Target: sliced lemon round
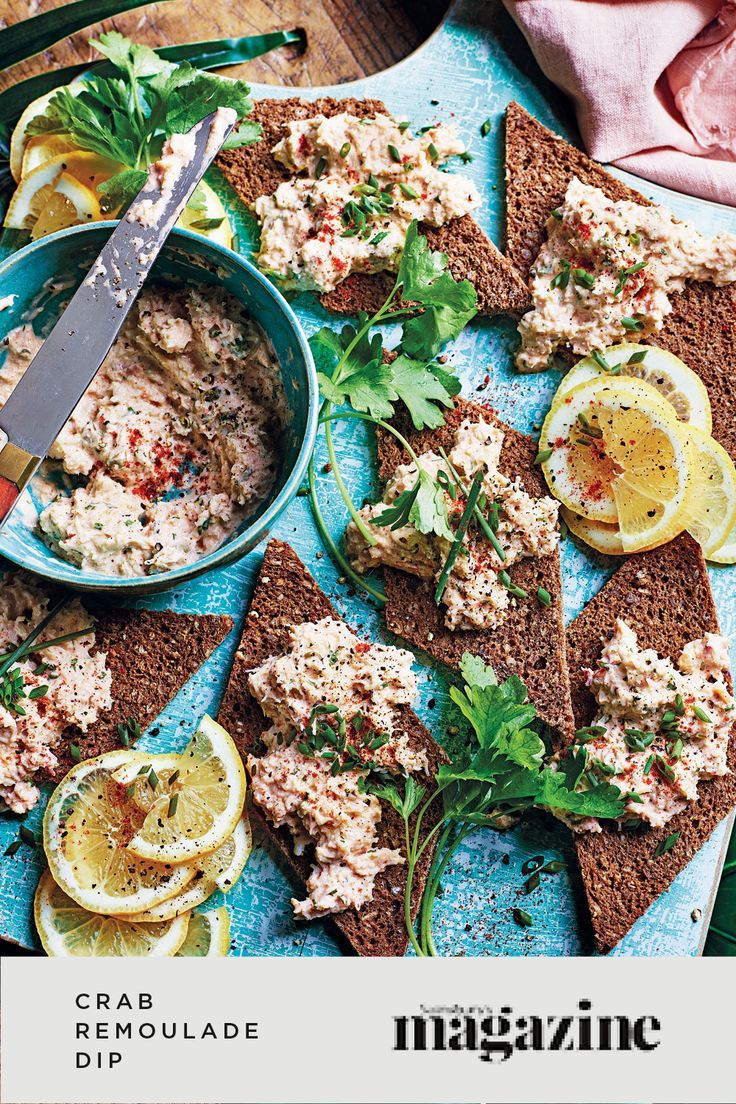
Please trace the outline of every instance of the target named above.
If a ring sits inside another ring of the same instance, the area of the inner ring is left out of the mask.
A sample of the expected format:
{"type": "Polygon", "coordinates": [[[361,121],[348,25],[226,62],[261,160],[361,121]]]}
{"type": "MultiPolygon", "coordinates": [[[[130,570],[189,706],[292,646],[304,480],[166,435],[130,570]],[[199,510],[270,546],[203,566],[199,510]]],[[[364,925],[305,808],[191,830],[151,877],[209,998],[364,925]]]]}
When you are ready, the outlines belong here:
{"type": "MultiPolygon", "coordinates": [[[[132,854],[149,861],[181,863],[190,862],[219,848],[233,833],[243,811],[246,791],[245,774],[241,758],[229,734],[206,714],[189,745],[175,764],[169,763],[163,768],[160,779],[154,762],[157,784],[150,787],[153,798],[142,823],[127,846],[132,854]]],[[[120,782],[140,785],[140,777],[136,783],[121,772],[117,775],[120,782]]]]}
{"type": "Polygon", "coordinates": [[[178,953],[186,941],[190,916],[184,915],[163,923],[141,924],[91,912],[81,907],[60,888],[47,869],[41,877],[34,899],[34,917],[40,940],[47,955],[54,957],[170,957],[178,953]]]}
{"type": "Polygon", "coordinates": [[[560,513],[562,518],[570,531],[581,540],[595,550],[607,555],[624,555],[624,549],[618,524],[609,524],[588,519],[562,505],[560,513]]]}
{"type": "Polygon", "coordinates": [[[640,380],[652,387],[666,399],[674,409],[678,419],[710,433],[712,428],[711,406],[706,388],[699,376],[680,359],[668,351],[655,346],[624,343],[603,350],[602,357],[615,374],[607,373],[593,357],[585,357],[573,366],[561,382],[555,397],[556,402],[582,383],[606,377],[613,381],[631,378],[640,380]]]}
{"type": "Polygon", "coordinates": [[[63,172],[55,183],[47,201],[32,228],[31,237],[35,240],[66,227],[103,218],[96,194],[68,173],[63,172]]]}
{"type": "Polygon", "coordinates": [[[709,560],[714,563],[725,565],[730,565],[736,563],[736,526],[734,526],[727,536],[723,544],[717,549],[709,555],[709,560]]]}
{"type": "Polygon", "coordinates": [[[16,182],[20,181],[22,173],[22,167],[24,151],[29,141],[28,128],[31,120],[44,113],[57,89],[53,89],[31,102],[23,111],[12,133],[9,148],[9,165],[12,176],[16,182]]]}
{"type": "Polygon", "coordinates": [[[552,493],[571,510],[591,520],[612,524],[618,522],[624,551],[629,552],[663,543],[684,529],[683,513],[687,494],[690,456],[684,435],[670,405],[648,385],[635,381],[602,379],[581,384],[553,406],[543,426],[539,448],[552,450],[542,467],[552,493]]]}
{"type": "Polygon", "coordinates": [[[182,228],[191,230],[213,241],[230,248],[232,244],[232,229],[223,203],[214,191],[206,182],[202,181],[198,186],[192,199],[194,206],[186,206],[176,225],[182,228]]]}
{"type": "Polygon", "coordinates": [[[238,823],[233,834],[220,848],[197,861],[198,872],[194,879],[180,893],[145,912],[137,914],[129,918],[138,922],[152,922],[170,919],[192,909],[201,904],[217,889],[227,894],[241,876],[252,846],[250,828],[246,818],[242,818],[238,823]]]}
{"type": "Polygon", "coordinates": [[[228,911],[226,905],[219,908],[190,914],[188,935],[176,954],[181,957],[188,956],[201,957],[214,956],[223,957],[228,955],[230,941],[230,927],[228,911]]]}
{"type": "Polygon", "coordinates": [[[144,814],[127,798],[125,788],[114,781],[113,772],[127,762],[141,763],[142,753],[121,749],[78,764],[67,775],[52,794],[44,816],[44,847],[52,876],[62,889],[80,905],[89,911],[114,915],[125,915],[144,911],[179,893],[195,876],[198,867],[194,863],[173,865],[139,858],[128,849],[128,843],[144,821],[144,814]]]}
{"type": "MultiPolygon", "coordinates": [[[[109,164],[95,154],[79,152],[68,154],[59,154],[47,160],[22,178],[10,200],[5,218],[5,225],[10,228],[34,231],[37,238],[43,235],[34,230],[38,221],[45,218],[58,224],[59,212],[62,208],[57,200],[56,211],[52,219],[45,213],[49,203],[56,192],[70,205],[71,219],[65,226],[101,218],[96,191],[96,184],[109,176],[109,164]]],[[[60,229],[60,225],[54,224],[53,229],[60,229]]]]}
{"type": "Polygon", "coordinates": [[[21,176],[25,176],[42,164],[61,154],[69,152],[75,148],[70,136],[59,134],[49,134],[30,138],[26,143],[22,161],[21,176]]]}
{"type": "Polygon", "coordinates": [[[704,556],[708,559],[724,545],[736,523],[736,467],[725,449],[707,433],[688,427],[687,444],[692,453],[690,463],[690,480],[685,518],[685,528],[701,544],[704,556]]]}

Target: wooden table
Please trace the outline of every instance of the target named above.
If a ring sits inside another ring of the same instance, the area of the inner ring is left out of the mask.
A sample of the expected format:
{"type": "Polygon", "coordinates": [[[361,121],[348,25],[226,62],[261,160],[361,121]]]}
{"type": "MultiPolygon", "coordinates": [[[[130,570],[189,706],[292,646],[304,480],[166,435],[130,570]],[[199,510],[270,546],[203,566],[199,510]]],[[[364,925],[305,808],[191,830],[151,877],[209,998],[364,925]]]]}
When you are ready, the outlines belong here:
{"type": "MultiPolygon", "coordinates": [[[[0,88],[42,70],[88,61],[95,56],[87,41],[102,30],[116,29],[138,41],[159,45],[255,34],[302,26],[307,34],[307,49],[302,52],[290,46],[244,65],[227,69],[227,74],[265,83],[296,85],[318,85],[352,80],[384,69],[413,51],[438,23],[448,5],[442,0],[259,0],[172,0],[152,4],[95,26],[42,53],[29,62],[13,67],[8,76],[0,77],[0,88]]],[[[3,0],[0,27],[61,5],[67,0],[3,0]]]]}
{"type": "MultiPolygon", "coordinates": [[[[55,46],[26,63],[17,65],[0,79],[0,89],[37,72],[93,59],[94,53],[87,41],[104,29],[116,29],[138,41],[159,45],[261,33],[303,26],[308,37],[304,52],[289,46],[243,66],[228,68],[227,74],[265,83],[296,85],[317,85],[352,80],[388,67],[414,50],[434,29],[449,4],[441,0],[271,0],[168,0],[110,19],[55,46]]],[[[67,0],[4,0],[0,25],[8,24],[60,5],[67,0]]],[[[0,955],[32,954],[0,940],[0,955]]]]}

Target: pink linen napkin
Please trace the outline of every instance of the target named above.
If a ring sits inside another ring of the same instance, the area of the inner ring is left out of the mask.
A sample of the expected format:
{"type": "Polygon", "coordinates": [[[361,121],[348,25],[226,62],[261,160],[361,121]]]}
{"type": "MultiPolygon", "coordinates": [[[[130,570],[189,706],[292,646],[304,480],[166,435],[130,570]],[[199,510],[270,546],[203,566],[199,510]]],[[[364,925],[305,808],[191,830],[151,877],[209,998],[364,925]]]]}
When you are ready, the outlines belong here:
{"type": "Polygon", "coordinates": [[[681,192],[736,206],[736,0],[503,0],[525,36],[545,74],[572,99],[583,139],[590,156],[681,192]]]}

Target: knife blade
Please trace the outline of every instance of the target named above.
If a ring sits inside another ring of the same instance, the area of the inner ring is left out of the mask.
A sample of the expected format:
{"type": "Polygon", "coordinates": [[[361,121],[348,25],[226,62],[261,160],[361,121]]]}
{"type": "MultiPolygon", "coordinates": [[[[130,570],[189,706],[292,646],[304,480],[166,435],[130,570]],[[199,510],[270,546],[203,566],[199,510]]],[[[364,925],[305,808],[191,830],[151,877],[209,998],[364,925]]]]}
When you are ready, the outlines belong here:
{"type": "Polygon", "coordinates": [[[166,143],[160,160],[150,167],[147,181],[116,226],[100,254],[0,411],[0,528],[103,363],[161,249],[184,207],[236,122],[235,111],[220,108],[196,124],[186,135],[175,135],[166,143]]]}

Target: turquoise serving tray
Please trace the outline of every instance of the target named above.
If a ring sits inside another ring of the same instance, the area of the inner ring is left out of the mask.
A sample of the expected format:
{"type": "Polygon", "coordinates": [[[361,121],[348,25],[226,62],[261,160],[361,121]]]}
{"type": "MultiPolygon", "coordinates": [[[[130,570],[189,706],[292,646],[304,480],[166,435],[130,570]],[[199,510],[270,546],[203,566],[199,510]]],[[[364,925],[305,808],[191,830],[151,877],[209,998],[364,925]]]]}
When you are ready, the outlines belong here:
{"type": "MultiPolygon", "coordinates": [[[[570,133],[550,106],[562,101],[535,68],[523,41],[499,3],[460,0],[432,38],[409,58],[385,72],[358,82],[298,92],[308,99],[321,95],[375,96],[384,100],[393,113],[407,116],[415,127],[453,116],[475,159],[462,169],[475,179],[483,199],[477,220],[497,244],[504,239],[502,111],[515,98],[544,123],[563,133],[570,133]],[[490,118],[491,133],[481,138],[480,126],[490,118]]],[[[592,953],[589,928],[568,832],[562,826],[540,816],[504,834],[483,830],[470,839],[446,874],[436,912],[438,950],[445,955],[582,955],[592,953]],[[567,861],[567,869],[522,899],[534,922],[530,930],[518,928],[511,915],[522,893],[524,861],[537,854],[567,861]]],[[[242,560],[170,592],[130,604],[187,612],[232,614],[237,629],[159,718],[157,737],[144,736],[139,745],[152,751],[181,749],[203,711],[216,714],[261,554],[257,549],[242,560]]],[[[232,955],[338,955],[344,950],[326,923],[299,925],[292,920],[289,900],[294,889],[274,853],[258,838],[243,877],[226,899],[231,911],[232,955]]],[[[731,825],[727,818],[667,891],[632,928],[613,955],[695,955],[700,953],[731,825]],[[700,909],[703,918],[692,921],[693,909],[700,909]]],[[[521,378],[511,369],[516,330],[510,318],[474,322],[453,347],[451,357],[469,397],[491,376],[482,394],[510,424],[527,433],[537,430],[560,377],[555,373],[521,378]]],[[[338,573],[321,547],[305,498],[297,498],[275,526],[272,534],[290,543],[347,620],[368,635],[390,640],[376,611],[338,581],[338,573]]],[[[0,859],[0,935],[26,946],[37,946],[32,921],[32,899],[42,862],[24,846],[13,857],[0,859]]],[[[616,566],[587,555],[567,540],[562,553],[566,619],[574,618],[616,566]]],[[[344,474],[357,501],[375,489],[373,454],[369,436],[354,422],[336,431],[344,474]]],[[[734,212],[628,178],[640,189],[708,233],[734,228],[734,212]]],[[[431,664],[417,666],[421,687],[418,713],[440,741],[451,720],[445,671],[431,664]]],[[[713,569],[710,574],[724,633],[732,635],[736,626],[735,569],[713,569]]],[[[254,242],[253,224],[224,181],[213,182],[235,214],[241,252],[247,255],[254,242]]],[[[298,296],[291,303],[308,333],[332,321],[310,296],[298,296]]],[[[320,491],[328,523],[337,537],[346,521],[329,477],[320,478],[320,491]]],[[[0,854],[17,834],[16,821],[0,820],[0,854]]],[[[296,90],[254,85],[254,97],[292,96],[296,90]]],[[[28,822],[38,828],[42,815],[41,802],[28,822]]]]}

